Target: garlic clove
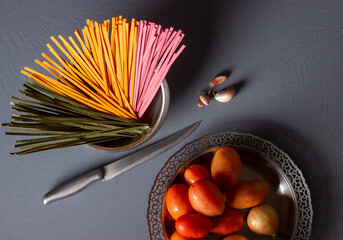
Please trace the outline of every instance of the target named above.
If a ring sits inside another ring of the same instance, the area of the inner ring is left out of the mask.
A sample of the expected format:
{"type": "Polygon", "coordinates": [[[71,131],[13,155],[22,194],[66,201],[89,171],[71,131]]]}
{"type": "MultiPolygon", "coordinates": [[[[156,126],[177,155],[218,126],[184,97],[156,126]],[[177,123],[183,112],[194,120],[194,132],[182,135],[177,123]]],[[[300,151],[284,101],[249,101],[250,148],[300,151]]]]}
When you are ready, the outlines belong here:
{"type": "Polygon", "coordinates": [[[198,103],[198,107],[202,107],[206,105],[199,99],[197,105],[198,103]]]}
{"type": "Polygon", "coordinates": [[[236,92],[234,87],[229,87],[227,88],[222,90],[214,94],[215,101],[216,100],[220,102],[228,102],[235,96],[235,92],[236,92]]]}
{"type": "Polygon", "coordinates": [[[200,93],[199,92],[199,97],[202,103],[207,106],[209,105],[210,95],[208,94],[204,95],[200,93]]]}
{"type": "Polygon", "coordinates": [[[212,80],[209,84],[211,87],[212,88],[219,85],[224,82],[226,81],[227,77],[228,76],[225,76],[221,75],[223,76],[218,76],[213,79],[212,80]]]}

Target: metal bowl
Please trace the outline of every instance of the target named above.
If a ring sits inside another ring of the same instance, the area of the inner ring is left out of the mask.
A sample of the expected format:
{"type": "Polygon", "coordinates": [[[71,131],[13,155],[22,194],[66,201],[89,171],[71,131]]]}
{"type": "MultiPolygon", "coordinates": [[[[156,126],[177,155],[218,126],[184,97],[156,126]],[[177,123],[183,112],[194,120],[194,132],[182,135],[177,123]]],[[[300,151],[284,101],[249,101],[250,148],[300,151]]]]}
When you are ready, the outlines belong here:
{"type": "Polygon", "coordinates": [[[168,108],[169,110],[170,96],[169,87],[166,79],[164,79],[162,83],[160,88],[156,94],[153,100],[142,117],[141,119],[146,122],[148,122],[150,126],[150,130],[142,138],[135,140],[129,139],[125,140],[125,139],[109,141],[104,142],[96,144],[88,145],[92,148],[100,150],[111,151],[115,152],[124,151],[128,150],[133,149],[145,143],[155,135],[159,130],[162,126],[167,116],[168,108]]]}
{"type": "MultiPolygon", "coordinates": [[[[308,240],[310,237],[313,214],[310,191],[301,172],[290,157],[276,146],[270,142],[250,134],[243,133],[225,132],[206,136],[187,144],[172,156],[171,156],[157,175],[149,196],[149,202],[147,218],[149,227],[150,239],[168,239],[173,232],[173,221],[165,221],[167,212],[164,198],[166,192],[173,183],[183,182],[183,173],[187,167],[194,163],[200,163],[205,164],[211,161],[215,151],[222,146],[230,146],[237,150],[241,157],[242,161],[242,172],[241,179],[248,180],[256,180],[261,179],[266,181],[271,189],[268,198],[263,202],[274,207],[278,214],[279,218],[278,240],[308,240]]],[[[240,233],[249,239],[262,240],[272,238],[257,235],[250,231],[245,223],[243,229],[240,233]]],[[[223,238],[212,234],[208,239],[216,240],[223,238]]],[[[249,210],[243,210],[242,213],[246,216],[249,210]]]]}

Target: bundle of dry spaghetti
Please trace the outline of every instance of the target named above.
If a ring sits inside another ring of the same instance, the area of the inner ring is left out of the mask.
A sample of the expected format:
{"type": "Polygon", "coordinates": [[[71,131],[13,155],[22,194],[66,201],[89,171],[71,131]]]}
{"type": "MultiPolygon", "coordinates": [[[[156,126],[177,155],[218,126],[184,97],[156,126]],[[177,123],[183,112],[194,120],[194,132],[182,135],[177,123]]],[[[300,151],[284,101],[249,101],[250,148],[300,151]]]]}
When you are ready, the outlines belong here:
{"type": "Polygon", "coordinates": [[[10,127],[11,132],[6,134],[37,136],[54,135],[38,139],[18,140],[16,147],[20,147],[22,151],[14,154],[22,154],[87,143],[101,142],[114,137],[138,137],[146,132],[149,127],[149,123],[142,123],[140,119],[152,101],[168,71],[185,46],[179,46],[184,35],[180,30],[175,32],[173,28],[162,29],[160,25],[145,21],[128,20],[119,16],[105,21],[101,24],[95,21],[87,20],[87,25],[80,31],[76,29],[74,38],[70,36],[68,40],[61,36],[51,38],[56,47],[47,44],[49,51],[55,57],[55,61],[46,54],[42,52],[43,62],[37,59],[34,61],[44,69],[45,73],[26,67],[21,72],[32,79],[25,84],[26,89],[20,92],[34,101],[21,98],[11,97],[19,102],[10,104],[14,110],[25,113],[25,115],[12,114],[13,122],[2,125],[10,127]],[[89,137],[85,140],[87,133],[89,137]]]}

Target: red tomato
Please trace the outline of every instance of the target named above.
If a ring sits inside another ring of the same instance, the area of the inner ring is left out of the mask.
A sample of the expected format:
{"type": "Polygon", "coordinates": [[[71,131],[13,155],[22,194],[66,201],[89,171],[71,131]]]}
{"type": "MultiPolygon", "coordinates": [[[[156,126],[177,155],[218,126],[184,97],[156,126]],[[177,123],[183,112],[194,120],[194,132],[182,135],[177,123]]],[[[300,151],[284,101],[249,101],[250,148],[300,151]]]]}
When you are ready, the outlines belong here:
{"type": "Polygon", "coordinates": [[[207,240],[204,238],[192,238],[186,237],[180,234],[176,231],[175,231],[171,237],[170,240],[207,240]]]}
{"type": "Polygon", "coordinates": [[[191,205],[188,196],[188,188],[189,187],[184,184],[175,184],[167,191],[166,198],[166,205],[167,209],[170,214],[175,220],[179,218],[181,216],[185,214],[194,212],[194,210],[191,205]]]}
{"type": "Polygon", "coordinates": [[[212,226],[211,233],[224,236],[233,233],[240,231],[243,227],[243,215],[240,211],[233,209],[229,208],[225,208],[224,212],[222,215],[211,218],[212,223],[213,225],[212,226]]]}
{"type": "Polygon", "coordinates": [[[198,212],[207,216],[217,216],[223,213],[225,206],[223,195],[219,188],[212,182],[207,180],[201,179],[203,180],[199,180],[191,185],[188,192],[189,200],[193,208],[198,212]]]}
{"type": "Polygon", "coordinates": [[[193,238],[201,238],[206,236],[210,231],[212,227],[212,225],[211,220],[207,217],[202,215],[194,214],[185,214],[177,219],[175,225],[177,232],[183,236],[193,238]]]}
{"type": "Polygon", "coordinates": [[[186,183],[190,185],[197,181],[198,180],[202,179],[211,180],[211,176],[210,173],[207,168],[201,165],[197,164],[193,164],[185,171],[184,176],[186,183]]]}

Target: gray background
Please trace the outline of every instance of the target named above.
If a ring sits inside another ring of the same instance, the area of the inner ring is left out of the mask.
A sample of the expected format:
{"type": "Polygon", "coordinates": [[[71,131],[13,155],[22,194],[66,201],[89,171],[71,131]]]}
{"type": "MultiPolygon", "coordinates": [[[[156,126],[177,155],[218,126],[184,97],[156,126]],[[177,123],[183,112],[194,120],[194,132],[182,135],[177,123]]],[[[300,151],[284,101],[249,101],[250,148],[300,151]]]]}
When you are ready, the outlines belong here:
{"type": "Polygon", "coordinates": [[[342,0],[234,1],[216,1],[100,0],[67,0],[53,1],[33,0],[0,1],[0,69],[1,107],[0,122],[9,122],[11,113],[10,96],[15,95],[27,78],[19,72],[25,66],[39,69],[33,61],[43,52],[49,52],[44,44],[51,42],[49,36],[70,36],[76,28],[82,28],[87,18],[100,21],[122,14],[126,18],[144,19],[181,29],[186,35],[184,42],[187,47],[167,75],[171,93],[171,104],[167,119],[161,130],[150,142],[154,142],[202,118],[203,122],[197,131],[183,142],[167,152],[129,171],[106,183],[96,183],[82,193],[48,206],[42,205],[42,196],[64,181],[86,171],[119,158],[127,153],[114,154],[96,151],[82,146],[12,158],[7,154],[12,151],[15,138],[3,135],[6,129],[2,128],[0,151],[0,239],[149,239],[146,217],[149,192],[157,173],[171,155],[186,143],[207,134],[230,130],[252,133],[271,141],[288,153],[302,171],[310,189],[313,201],[314,215],[312,239],[343,239],[343,193],[342,189],[343,93],[342,77],[343,69],[343,4],[342,0]],[[198,91],[205,87],[212,77],[222,72],[231,72],[230,79],[225,85],[239,84],[241,88],[235,98],[229,104],[212,103],[206,108],[197,108],[198,91]]]}

